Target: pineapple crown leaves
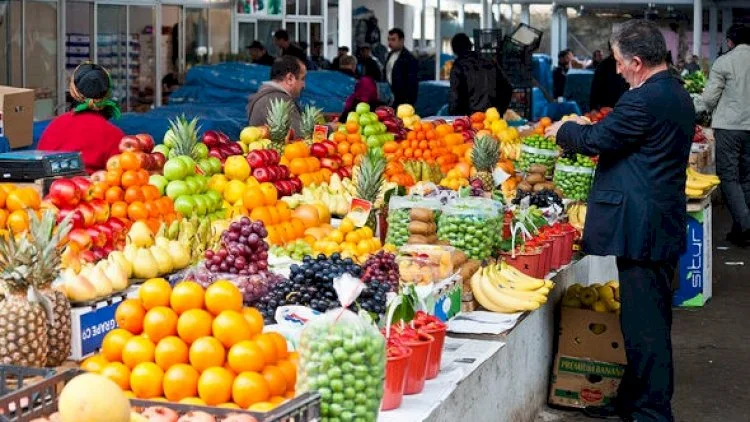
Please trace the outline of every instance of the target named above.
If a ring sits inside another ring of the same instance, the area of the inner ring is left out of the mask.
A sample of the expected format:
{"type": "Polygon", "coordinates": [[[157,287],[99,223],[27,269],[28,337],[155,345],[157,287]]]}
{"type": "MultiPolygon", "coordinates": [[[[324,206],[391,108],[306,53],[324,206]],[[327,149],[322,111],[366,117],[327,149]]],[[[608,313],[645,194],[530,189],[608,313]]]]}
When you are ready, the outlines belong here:
{"type": "Polygon", "coordinates": [[[356,177],[357,181],[356,190],[357,188],[357,196],[362,199],[375,203],[383,186],[386,161],[381,151],[370,147],[364,156],[358,168],[356,177]]]}
{"type": "Polygon", "coordinates": [[[194,148],[198,141],[198,133],[200,130],[200,126],[198,126],[198,118],[196,117],[188,121],[187,117],[184,114],[173,120],[169,119],[169,129],[171,132],[174,139],[174,151],[177,156],[183,155],[192,157],[194,148]]]}
{"type": "Polygon", "coordinates": [[[315,125],[326,123],[322,113],[322,109],[313,106],[309,104],[305,106],[301,115],[301,122],[300,126],[301,134],[300,134],[303,139],[311,139],[313,134],[315,125]]]}
{"type": "Polygon", "coordinates": [[[293,105],[287,100],[279,98],[271,98],[267,113],[267,123],[269,130],[269,136],[273,146],[277,149],[280,149],[286,142],[291,126],[290,110],[293,105]]]}
{"type": "Polygon", "coordinates": [[[472,161],[477,170],[480,171],[490,172],[494,169],[498,162],[500,157],[500,147],[498,141],[491,137],[486,135],[476,137],[472,151],[472,161]]]}

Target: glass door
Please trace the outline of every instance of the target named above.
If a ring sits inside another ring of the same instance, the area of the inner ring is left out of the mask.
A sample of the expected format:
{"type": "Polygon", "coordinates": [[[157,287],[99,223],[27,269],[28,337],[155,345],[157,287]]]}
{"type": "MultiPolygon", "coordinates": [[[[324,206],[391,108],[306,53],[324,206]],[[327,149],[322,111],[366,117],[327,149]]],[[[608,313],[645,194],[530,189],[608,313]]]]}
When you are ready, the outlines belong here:
{"type": "Polygon", "coordinates": [[[99,4],[97,8],[97,63],[108,69],[113,83],[112,95],[123,111],[128,111],[128,106],[129,74],[128,70],[129,54],[127,26],[127,7],[122,5],[99,4]]]}
{"type": "Polygon", "coordinates": [[[154,6],[128,6],[129,56],[128,68],[129,72],[128,79],[128,100],[129,110],[139,112],[148,111],[155,102],[156,74],[156,50],[157,34],[162,31],[154,31],[154,6]]]}
{"type": "Polygon", "coordinates": [[[23,57],[25,68],[25,87],[35,90],[35,102],[34,113],[36,118],[43,119],[54,116],[58,100],[57,96],[58,90],[58,17],[57,2],[52,2],[40,0],[28,0],[25,4],[24,17],[24,34],[23,57]]]}
{"type": "Polygon", "coordinates": [[[66,4],[65,52],[65,81],[62,82],[66,92],[66,109],[68,109],[72,99],[69,95],[68,84],[73,72],[78,65],[86,61],[94,61],[95,46],[94,33],[94,3],[81,1],[72,1],[68,0],[66,4]]]}
{"type": "Polygon", "coordinates": [[[22,6],[20,0],[11,0],[0,3],[0,84],[18,87],[23,86],[22,67],[22,50],[21,46],[22,42],[22,6]]]}
{"type": "Polygon", "coordinates": [[[202,8],[193,8],[185,7],[184,14],[185,29],[184,33],[186,70],[194,65],[207,63],[212,51],[209,44],[208,9],[202,8]]]}
{"type": "Polygon", "coordinates": [[[243,58],[246,57],[248,62],[250,60],[248,47],[257,39],[256,31],[257,27],[256,22],[238,22],[238,50],[239,56],[243,58]]]}
{"type": "MultiPolygon", "coordinates": [[[[280,52],[273,43],[273,35],[275,31],[282,27],[282,22],[278,20],[257,20],[257,40],[263,44],[269,55],[276,57],[280,56],[280,52]]],[[[290,32],[290,38],[292,38],[292,34],[290,32]]]]}
{"type": "Polygon", "coordinates": [[[210,63],[217,63],[223,61],[227,55],[231,50],[231,10],[227,5],[226,7],[212,6],[209,10],[209,31],[210,63]]]}

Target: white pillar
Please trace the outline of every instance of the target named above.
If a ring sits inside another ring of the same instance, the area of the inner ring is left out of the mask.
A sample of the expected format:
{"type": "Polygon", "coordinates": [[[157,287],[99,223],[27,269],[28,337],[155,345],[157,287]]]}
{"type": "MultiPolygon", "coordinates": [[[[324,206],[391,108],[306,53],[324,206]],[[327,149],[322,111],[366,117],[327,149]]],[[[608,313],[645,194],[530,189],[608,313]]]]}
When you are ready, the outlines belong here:
{"type": "Polygon", "coordinates": [[[437,4],[435,10],[435,32],[434,30],[435,38],[435,72],[436,70],[435,80],[440,80],[441,62],[442,47],[441,30],[441,0],[437,0],[437,4]]]}
{"type": "Polygon", "coordinates": [[[530,5],[528,4],[522,4],[521,6],[521,10],[520,21],[526,25],[530,25],[530,5]]]}
{"type": "Polygon", "coordinates": [[[488,0],[480,0],[482,5],[482,13],[480,21],[480,28],[485,29],[490,28],[490,27],[489,20],[490,22],[489,16],[491,12],[491,10],[489,6],[488,0]]]}
{"type": "Polygon", "coordinates": [[[338,47],[344,46],[348,47],[353,53],[352,38],[352,0],[339,0],[338,11],[338,47]]]}
{"type": "Polygon", "coordinates": [[[568,23],[567,8],[563,7],[559,11],[560,16],[559,39],[560,50],[568,49],[568,23]]]}
{"type": "Polygon", "coordinates": [[[404,12],[403,21],[403,30],[405,35],[404,44],[407,49],[413,50],[414,46],[414,38],[415,24],[418,17],[415,13],[415,8],[410,5],[404,5],[403,8],[404,12]]]}
{"type": "Polygon", "coordinates": [[[422,0],[420,15],[421,16],[420,29],[421,30],[420,35],[420,48],[424,49],[426,45],[426,18],[427,2],[426,0],[422,0]]]}
{"type": "Polygon", "coordinates": [[[722,41],[722,48],[725,53],[728,49],[726,41],[726,35],[727,31],[732,24],[733,20],[732,9],[730,8],[722,8],[722,33],[721,37],[722,41]]]}
{"type": "Polygon", "coordinates": [[[457,20],[458,18],[458,24],[459,28],[463,31],[465,20],[465,5],[461,0],[458,5],[458,15],[457,20]]]}
{"type": "Polygon", "coordinates": [[[709,8],[709,60],[712,61],[717,57],[717,47],[718,41],[717,37],[718,15],[718,9],[713,3],[709,8]]]}
{"type": "Polygon", "coordinates": [[[558,60],[558,54],[561,50],[560,45],[560,15],[557,10],[553,10],[551,17],[550,39],[551,45],[551,53],[550,51],[553,66],[557,66],[558,60]]]}
{"type": "Polygon", "coordinates": [[[394,28],[395,25],[394,20],[395,22],[394,13],[394,0],[386,0],[387,2],[387,29],[388,31],[393,28],[394,28]]]}
{"type": "Polygon", "coordinates": [[[700,57],[701,53],[702,37],[702,30],[703,26],[702,19],[702,0],[694,0],[693,9],[693,54],[700,57]]]}

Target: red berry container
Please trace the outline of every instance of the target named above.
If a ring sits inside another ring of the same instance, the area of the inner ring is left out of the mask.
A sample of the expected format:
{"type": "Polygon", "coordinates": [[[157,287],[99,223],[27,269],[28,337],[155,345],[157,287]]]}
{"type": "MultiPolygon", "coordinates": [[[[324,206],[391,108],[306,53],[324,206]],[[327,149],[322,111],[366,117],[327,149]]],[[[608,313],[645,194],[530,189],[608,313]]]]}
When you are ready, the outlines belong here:
{"type": "Polygon", "coordinates": [[[427,368],[427,372],[426,379],[430,380],[436,378],[440,371],[443,348],[447,331],[447,325],[443,325],[443,327],[439,329],[427,330],[422,330],[434,338],[434,342],[431,347],[427,368]]]}
{"type": "Polygon", "coordinates": [[[424,332],[418,332],[419,340],[402,340],[403,345],[411,349],[412,353],[409,363],[409,367],[406,378],[405,395],[418,394],[423,390],[427,374],[427,370],[431,347],[434,343],[434,337],[424,332]]]}
{"type": "Polygon", "coordinates": [[[516,268],[523,273],[529,276],[537,278],[543,278],[545,274],[540,273],[544,270],[541,266],[542,248],[528,248],[524,251],[518,251],[514,254],[510,252],[503,253],[506,262],[516,268]]]}
{"type": "Polygon", "coordinates": [[[411,348],[404,347],[404,353],[396,356],[390,356],[387,358],[384,384],[384,392],[381,404],[381,410],[390,410],[398,408],[402,403],[411,357],[413,353],[411,348]]]}

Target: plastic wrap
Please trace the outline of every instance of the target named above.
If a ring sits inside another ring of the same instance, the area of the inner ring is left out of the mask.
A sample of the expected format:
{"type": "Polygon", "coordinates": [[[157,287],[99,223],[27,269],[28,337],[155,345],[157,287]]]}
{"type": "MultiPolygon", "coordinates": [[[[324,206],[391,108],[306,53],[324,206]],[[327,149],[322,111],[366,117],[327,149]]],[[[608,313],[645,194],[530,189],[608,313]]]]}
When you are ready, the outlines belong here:
{"type": "Polygon", "coordinates": [[[449,242],[451,246],[458,248],[467,254],[469,258],[482,260],[490,257],[499,247],[502,240],[503,212],[503,205],[496,201],[484,198],[462,198],[444,208],[438,227],[438,238],[449,242]]]}
{"type": "Polygon", "coordinates": [[[442,205],[438,198],[426,198],[419,196],[392,196],[389,202],[388,221],[388,234],[385,242],[399,247],[407,243],[416,244],[431,244],[437,242],[437,223],[442,205]]]}
{"type": "Polygon", "coordinates": [[[547,176],[551,175],[553,169],[559,153],[557,150],[536,148],[526,145],[521,145],[521,151],[519,161],[519,166],[522,171],[527,171],[531,165],[536,164],[544,165],[548,169],[547,176]]]}
{"type": "Polygon", "coordinates": [[[553,180],[556,186],[562,189],[565,198],[582,201],[587,200],[593,179],[594,169],[590,167],[574,166],[558,164],[555,168],[554,176],[553,180]]]}

